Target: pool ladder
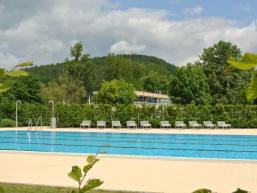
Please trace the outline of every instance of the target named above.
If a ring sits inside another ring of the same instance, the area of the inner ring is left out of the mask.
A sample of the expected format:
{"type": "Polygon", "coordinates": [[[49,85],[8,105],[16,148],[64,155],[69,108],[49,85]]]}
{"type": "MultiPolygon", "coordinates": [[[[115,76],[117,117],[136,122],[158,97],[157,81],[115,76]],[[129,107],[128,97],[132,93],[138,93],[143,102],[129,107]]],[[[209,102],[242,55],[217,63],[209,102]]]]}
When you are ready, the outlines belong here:
{"type": "MultiPolygon", "coordinates": [[[[40,130],[42,131],[42,116],[39,116],[38,118],[34,129],[35,131],[40,130]]],[[[33,128],[33,122],[31,117],[29,120],[28,126],[28,130],[31,130],[32,132],[33,128]]]]}

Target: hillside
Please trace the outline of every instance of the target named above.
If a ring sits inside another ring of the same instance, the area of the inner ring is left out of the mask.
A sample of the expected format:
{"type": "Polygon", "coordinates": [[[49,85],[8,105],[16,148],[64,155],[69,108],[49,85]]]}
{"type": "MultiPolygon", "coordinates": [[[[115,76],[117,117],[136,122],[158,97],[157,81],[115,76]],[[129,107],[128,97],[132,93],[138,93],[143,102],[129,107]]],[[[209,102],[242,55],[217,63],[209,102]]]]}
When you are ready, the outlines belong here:
{"type": "MultiPolygon", "coordinates": [[[[111,80],[109,79],[119,78],[127,80],[130,82],[134,82],[134,79],[138,79],[142,76],[146,75],[152,71],[159,73],[161,75],[169,76],[175,73],[177,67],[159,58],[151,56],[132,54],[134,55],[125,55],[111,56],[97,57],[89,59],[93,62],[94,68],[98,71],[97,75],[102,77],[97,79],[104,80],[111,80]],[[133,74],[128,78],[128,73],[133,74]],[[116,74],[112,76],[112,72],[116,72],[116,74]]],[[[55,79],[65,72],[66,68],[71,62],[62,62],[64,63],[51,64],[47,65],[37,66],[27,69],[28,72],[39,79],[41,82],[46,83],[55,79]]]]}

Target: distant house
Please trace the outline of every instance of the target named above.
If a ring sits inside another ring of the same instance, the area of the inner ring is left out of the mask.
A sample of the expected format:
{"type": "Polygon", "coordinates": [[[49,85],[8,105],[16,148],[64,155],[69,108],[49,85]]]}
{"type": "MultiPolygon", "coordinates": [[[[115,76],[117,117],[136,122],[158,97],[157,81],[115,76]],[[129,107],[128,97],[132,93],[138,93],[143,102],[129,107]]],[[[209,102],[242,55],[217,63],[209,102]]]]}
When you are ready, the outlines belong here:
{"type": "Polygon", "coordinates": [[[147,92],[141,91],[135,91],[136,99],[134,103],[137,104],[144,104],[161,105],[166,105],[171,104],[171,101],[169,96],[164,94],[154,93],[147,92]]]}

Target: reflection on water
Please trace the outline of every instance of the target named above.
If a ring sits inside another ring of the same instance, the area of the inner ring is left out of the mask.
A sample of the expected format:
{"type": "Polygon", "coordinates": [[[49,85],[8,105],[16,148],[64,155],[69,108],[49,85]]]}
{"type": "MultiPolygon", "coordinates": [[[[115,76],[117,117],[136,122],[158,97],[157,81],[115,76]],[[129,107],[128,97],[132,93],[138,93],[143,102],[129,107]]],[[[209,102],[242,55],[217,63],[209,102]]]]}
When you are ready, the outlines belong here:
{"type": "Polygon", "coordinates": [[[28,142],[30,145],[31,141],[31,138],[29,130],[27,133],[28,138],[28,142]]]}
{"type": "Polygon", "coordinates": [[[51,132],[51,151],[54,152],[54,146],[56,138],[56,132],[51,132]]]}

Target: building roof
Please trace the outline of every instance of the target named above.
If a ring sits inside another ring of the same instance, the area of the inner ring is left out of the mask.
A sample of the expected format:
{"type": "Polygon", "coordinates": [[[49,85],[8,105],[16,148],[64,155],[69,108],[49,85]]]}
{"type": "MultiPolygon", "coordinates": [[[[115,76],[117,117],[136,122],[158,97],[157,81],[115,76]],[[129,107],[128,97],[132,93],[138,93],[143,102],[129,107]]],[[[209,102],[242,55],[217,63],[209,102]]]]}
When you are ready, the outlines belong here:
{"type": "Polygon", "coordinates": [[[142,91],[135,91],[135,95],[138,97],[149,97],[161,99],[169,99],[171,98],[167,95],[155,93],[146,92],[142,91]]]}

